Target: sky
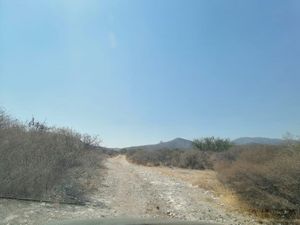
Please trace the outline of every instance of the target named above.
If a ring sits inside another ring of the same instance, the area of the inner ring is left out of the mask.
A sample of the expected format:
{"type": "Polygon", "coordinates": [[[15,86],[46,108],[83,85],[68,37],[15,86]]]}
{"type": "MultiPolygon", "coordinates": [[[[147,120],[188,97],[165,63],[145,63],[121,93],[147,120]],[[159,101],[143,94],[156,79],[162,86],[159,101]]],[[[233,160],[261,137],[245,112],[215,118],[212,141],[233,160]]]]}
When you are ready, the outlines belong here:
{"type": "Polygon", "coordinates": [[[178,137],[190,139],[206,136],[213,136],[233,138],[248,136],[280,137],[288,131],[300,135],[300,1],[296,0],[225,0],[180,0],[123,0],[119,1],[81,0],[0,0],[0,106],[13,116],[23,121],[30,120],[32,116],[51,125],[69,127],[81,132],[99,136],[106,147],[121,147],[165,141],[178,137]]]}

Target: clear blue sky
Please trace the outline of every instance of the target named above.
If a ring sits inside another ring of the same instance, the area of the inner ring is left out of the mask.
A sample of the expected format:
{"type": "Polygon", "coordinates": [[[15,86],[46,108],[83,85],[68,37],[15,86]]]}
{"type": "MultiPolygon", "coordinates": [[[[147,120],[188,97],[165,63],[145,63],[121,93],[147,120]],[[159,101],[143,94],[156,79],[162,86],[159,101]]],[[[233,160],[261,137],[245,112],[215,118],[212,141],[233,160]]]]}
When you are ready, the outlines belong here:
{"type": "Polygon", "coordinates": [[[81,132],[100,135],[104,145],[116,147],[157,142],[177,137],[192,138],[211,135],[233,138],[245,136],[281,137],[287,130],[295,134],[300,134],[300,0],[253,0],[249,1],[231,0],[197,0],[193,1],[157,0],[142,1],[54,0],[0,0],[0,105],[14,116],[22,120],[28,120],[33,116],[52,125],[71,127],[81,132]]]}

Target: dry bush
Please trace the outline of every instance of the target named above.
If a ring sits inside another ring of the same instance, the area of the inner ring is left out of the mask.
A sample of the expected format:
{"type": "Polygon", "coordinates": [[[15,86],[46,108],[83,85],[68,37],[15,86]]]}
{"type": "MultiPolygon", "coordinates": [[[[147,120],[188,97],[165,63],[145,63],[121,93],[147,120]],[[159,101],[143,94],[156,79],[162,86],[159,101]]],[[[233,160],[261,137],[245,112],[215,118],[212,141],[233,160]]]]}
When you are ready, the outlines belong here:
{"type": "Polygon", "coordinates": [[[73,202],[79,202],[84,200],[84,191],[75,179],[69,176],[72,169],[81,168],[85,170],[93,168],[98,168],[101,161],[102,155],[94,150],[90,143],[83,142],[81,135],[69,129],[50,128],[40,123],[31,124],[27,126],[16,120],[11,119],[5,112],[0,111],[0,197],[23,198],[41,200],[49,200],[73,202]],[[88,156],[97,154],[97,158],[88,156]],[[96,158],[97,162],[93,161],[92,158],[96,158]]]}
{"type": "Polygon", "coordinates": [[[142,150],[131,150],[126,153],[128,160],[135,163],[150,166],[161,166],[176,167],[194,169],[205,169],[213,167],[210,161],[211,153],[206,152],[202,152],[195,150],[178,150],[163,149],[159,150],[152,151],[142,150]]]}
{"type": "Polygon", "coordinates": [[[296,217],[299,213],[300,205],[300,151],[288,149],[286,146],[272,146],[250,145],[248,146],[237,146],[229,152],[218,155],[215,161],[215,169],[218,173],[218,176],[222,183],[233,189],[241,201],[247,203],[251,211],[266,215],[270,215],[288,218],[296,217]]]}

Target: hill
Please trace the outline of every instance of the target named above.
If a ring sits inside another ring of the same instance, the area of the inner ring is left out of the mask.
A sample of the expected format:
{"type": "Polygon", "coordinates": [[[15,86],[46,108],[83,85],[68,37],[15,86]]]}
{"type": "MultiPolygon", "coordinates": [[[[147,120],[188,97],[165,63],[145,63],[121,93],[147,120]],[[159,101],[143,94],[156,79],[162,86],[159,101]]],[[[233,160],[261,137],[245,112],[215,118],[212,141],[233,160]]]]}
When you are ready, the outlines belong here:
{"type": "Polygon", "coordinates": [[[161,142],[157,144],[146,145],[136,146],[124,148],[124,149],[131,150],[135,150],[140,149],[152,151],[151,150],[171,149],[181,149],[183,150],[192,148],[192,141],[182,138],[175,138],[175,139],[165,142],[161,142]]]}
{"type": "Polygon", "coordinates": [[[256,137],[243,137],[233,140],[233,143],[237,145],[254,144],[261,144],[274,145],[278,145],[283,143],[283,140],[281,139],[272,138],[256,137]]]}

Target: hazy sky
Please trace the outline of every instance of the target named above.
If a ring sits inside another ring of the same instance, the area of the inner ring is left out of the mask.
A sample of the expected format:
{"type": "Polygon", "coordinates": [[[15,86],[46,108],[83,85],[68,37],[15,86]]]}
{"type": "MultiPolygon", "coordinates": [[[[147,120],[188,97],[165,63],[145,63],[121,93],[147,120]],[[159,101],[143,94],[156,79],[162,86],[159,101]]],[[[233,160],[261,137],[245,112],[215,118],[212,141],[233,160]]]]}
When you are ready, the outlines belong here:
{"type": "Polygon", "coordinates": [[[153,143],[178,137],[193,138],[210,135],[233,138],[244,136],[280,137],[287,131],[300,134],[300,0],[282,0],[220,1],[214,0],[178,1],[172,0],[124,1],[62,0],[0,0],[0,105],[15,117],[25,121],[30,119],[32,115],[41,120],[46,120],[49,125],[68,126],[85,133],[99,134],[106,146],[124,146],[148,143],[153,143]]]}

